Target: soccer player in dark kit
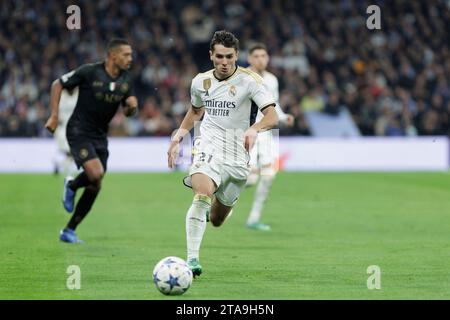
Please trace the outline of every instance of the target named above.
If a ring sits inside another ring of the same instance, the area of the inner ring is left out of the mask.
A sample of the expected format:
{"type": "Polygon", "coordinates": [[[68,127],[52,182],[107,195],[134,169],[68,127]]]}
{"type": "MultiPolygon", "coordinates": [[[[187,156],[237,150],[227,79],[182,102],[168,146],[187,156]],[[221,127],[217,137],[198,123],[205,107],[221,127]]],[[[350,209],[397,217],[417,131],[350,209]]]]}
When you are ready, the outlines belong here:
{"type": "Polygon", "coordinates": [[[51,115],[45,126],[50,132],[54,132],[58,124],[58,106],[62,90],[79,87],[79,94],[77,103],[67,125],[66,133],[71,152],[78,167],[84,170],[75,178],[67,177],[64,182],[63,205],[67,212],[73,212],[76,192],[81,188],[85,190],[76,205],[75,211],[67,225],[60,233],[60,240],[65,242],[72,243],[82,242],[75,233],[75,229],[89,212],[101,188],[101,182],[107,168],[108,150],[107,134],[109,123],[121,105],[126,116],[133,116],[137,111],[137,98],[131,94],[131,79],[128,71],[132,62],[132,48],[126,40],[120,39],[112,39],[107,45],[107,56],[105,61],[91,64],[86,64],[64,75],[52,83],[50,103],[51,109],[51,115]]]}

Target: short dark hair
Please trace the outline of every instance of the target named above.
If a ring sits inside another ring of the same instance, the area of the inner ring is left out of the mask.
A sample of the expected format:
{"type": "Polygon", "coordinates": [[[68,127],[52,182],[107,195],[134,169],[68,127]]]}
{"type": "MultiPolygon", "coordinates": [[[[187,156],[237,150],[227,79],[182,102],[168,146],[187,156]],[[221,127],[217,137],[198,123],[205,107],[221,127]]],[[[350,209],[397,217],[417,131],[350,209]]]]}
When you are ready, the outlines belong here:
{"type": "Polygon", "coordinates": [[[258,42],[253,44],[249,47],[249,54],[251,54],[254,52],[252,51],[259,50],[266,50],[264,51],[268,52],[266,45],[262,43],[258,42]]]}
{"type": "Polygon", "coordinates": [[[130,45],[128,41],[126,39],[120,38],[114,38],[110,40],[107,45],[107,53],[108,53],[112,50],[117,48],[122,45],[130,45]]]}
{"type": "Polygon", "coordinates": [[[239,51],[239,41],[235,36],[234,34],[225,30],[221,30],[215,32],[212,39],[210,43],[210,50],[214,52],[214,45],[219,44],[220,44],[228,48],[233,48],[237,51],[239,51]]]}

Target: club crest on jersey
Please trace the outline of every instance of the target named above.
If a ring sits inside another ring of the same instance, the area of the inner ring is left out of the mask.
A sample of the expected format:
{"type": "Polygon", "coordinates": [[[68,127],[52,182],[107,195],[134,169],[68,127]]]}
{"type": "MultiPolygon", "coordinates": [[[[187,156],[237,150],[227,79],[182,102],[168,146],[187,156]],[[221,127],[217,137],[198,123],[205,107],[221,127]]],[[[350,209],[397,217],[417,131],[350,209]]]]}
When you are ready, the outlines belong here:
{"type": "Polygon", "coordinates": [[[85,159],[88,155],[89,154],[87,149],[83,149],[85,148],[81,149],[79,154],[82,159],[85,159]]]}
{"type": "Polygon", "coordinates": [[[236,87],[233,85],[231,85],[229,90],[228,92],[231,97],[234,97],[236,94],[236,87]]]}
{"type": "Polygon", "coordinates": [[[126,93],[129,88],[129,87],[128,83],[124,83],[120,86],[120,90],[124,93],[126,93]]]}
{"type": "Polygon", "coordinates": [[[209,92],[208,91],[211,87],[211,80],[209,77],[208,79],[204,79],[203,82],[203,87],[206,92],[205,95],[208,96],[209,96],[209,92]]]}
{"type": "Polygon", "coordinates": [[[109,89],[110,91],[114,91],[116,87],[116,83],[115,82],[111,82],[109,85],[109,89]]]}

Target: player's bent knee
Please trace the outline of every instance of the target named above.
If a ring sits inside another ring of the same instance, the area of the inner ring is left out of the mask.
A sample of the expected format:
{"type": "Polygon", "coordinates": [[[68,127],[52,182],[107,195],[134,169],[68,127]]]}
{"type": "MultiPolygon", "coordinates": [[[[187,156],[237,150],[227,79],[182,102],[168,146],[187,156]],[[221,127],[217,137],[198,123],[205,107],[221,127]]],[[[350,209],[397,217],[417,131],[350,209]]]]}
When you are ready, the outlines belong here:
{"type": "Polygon", "coordinates": [[[213,189],[206,186],[200,185],[202,186],[195,185],[197,186],[193,186],[194,195],[202,195],[207,196],[212,199],[214,191],[213,189]]]}
{"type": "Polygon", "coordinates": [[[205,192],[197,191],[194,195],[194,201],[197,200],[201,200],[209,202],[211,205],[211,201],[213,194],[209,192],[205,192]]]}
{"type": "Polygon", "coordinates": [[[88,175],[88,177],[90,181],[93,185],[98,185],[99,187],[104,176],[104,171],[102,170],[92,170],[88,175]]]}
{"type": "Polygon", "coordinates": [[[211,224],[215,227],[219,227],[223,224],[224,220],[225,219],[221,219],[218,215],[215,215],[211,214],[210,217],[211,224]]]}
{"type": "Polygon", "coordinates": [[[215,227],[220,227],[223,223],[223,221],[219,222],[217,221],[211,220],[211,224],[215,227]]]}

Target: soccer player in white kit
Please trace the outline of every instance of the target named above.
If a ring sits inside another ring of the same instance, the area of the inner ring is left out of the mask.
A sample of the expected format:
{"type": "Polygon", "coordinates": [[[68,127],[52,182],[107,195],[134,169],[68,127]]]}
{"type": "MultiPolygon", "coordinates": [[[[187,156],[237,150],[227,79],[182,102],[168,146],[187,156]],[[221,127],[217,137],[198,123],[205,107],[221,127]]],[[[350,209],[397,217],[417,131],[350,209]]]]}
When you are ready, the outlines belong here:
{"type": "Polygon", "coordinates": [[[68,121],[74,110],[78,97],[78,86],[71,91],[66,89],[62,90],[59,105],[58,121],[58,125],[55,131],[54,136],[56,140],[59,152],[58,158],[55,161],[55,174],[62,172],[64,176],[69,176],[73,173],[76,172],[76,168],[73,157],[72,158],[66,136],[66,129],[68,121]]]}
{"type": "MultiPolygon", "coordinates": [[[[247,181],[247,186],[258,184],[256,189],[252,206],[247,222],[247,227],[251,229],[266,231],[271,230],[270,226],[261,222],[261,215],[264,204],[268,196],[269,190],[275,177],[278,168],[276,167],[277,145],[273,139],[273,134],[271,130],[259,133],[255,145],[250,154],[251,158],[250,163],[252,169],[247,181]]],[[[294,116],[284,113],[279,104],[279,87],[277,78],[271,73],[266,70],[269,62],[269,57],[267,49],[265,45],[261,43],[256,43],[249,48],[248,64],[250,64],[249,69],[259,74],[263,79],[265,84],[273,95],[276,102],[275,110],[277,112],[280,123],[287,126],[292,126],[294,122],[294,116]]],[[[257,121],[263,116],[259,111],[257,121]]]]}
{"type": "Polygon", "coordinates": [[[194,198],[186,216],[187,254],[187,262],[196,277],[202,273],[202,268],[199,262],[199,251],[208,218],[215,227],[220,226],[234,206],[245,184],[250,171],[249,160],[249,153],[253,146],[259,132],[271,129],[279,123],[275,107],[275,101],[272,95],[264,85],[261,77],[250,70],[235,65],[238,58],[239,42],[232,33],[223,30],[215,32],[210,44],[210,57],[215,69],[197,75],[191,82],[191,106],[180,126],[172,138],[168,153],[168,167],[173,168],[180,149],[179,143],[183,138],[204,115],[200,128],[200,139],[196,140],[194,147],[195,151],[192,165],[184,183],[193,188],[194,198]],[[255,122],[258,108],[264,116],[259,122],[255,122]]]}

